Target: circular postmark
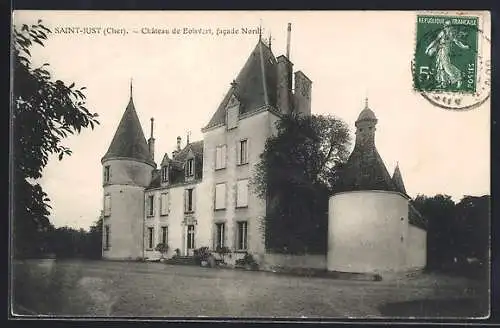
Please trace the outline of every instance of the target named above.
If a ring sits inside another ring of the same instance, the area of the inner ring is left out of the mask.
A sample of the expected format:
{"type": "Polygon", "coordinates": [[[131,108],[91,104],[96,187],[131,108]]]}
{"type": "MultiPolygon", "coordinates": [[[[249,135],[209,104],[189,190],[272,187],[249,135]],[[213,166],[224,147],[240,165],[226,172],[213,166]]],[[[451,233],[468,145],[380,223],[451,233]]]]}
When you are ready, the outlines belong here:
{"type": "Polygon", "coordinates": [[[418,92],[427,100],[434,105],[445,109],[461,111],[469,110],[478,107],[489,99],[491,91],[491,74],[490,41],[483,31],[478,27],[479,17],[432,16],[430,15],[417,17],[417,37],[414,57],[411,65],[414,90],[418,92]]]}

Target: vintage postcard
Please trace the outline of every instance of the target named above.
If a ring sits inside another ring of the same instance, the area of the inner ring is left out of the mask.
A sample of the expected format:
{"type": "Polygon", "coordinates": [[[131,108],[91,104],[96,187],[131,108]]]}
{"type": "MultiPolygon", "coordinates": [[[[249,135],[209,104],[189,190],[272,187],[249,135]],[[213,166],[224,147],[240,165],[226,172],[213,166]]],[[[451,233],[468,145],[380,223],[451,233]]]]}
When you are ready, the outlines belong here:
{"type": "Polygon", "coordinates": [[[316,320],[361,319],[484,319],[490,316],[490,125],[491,17],[484,11],[22,11],[12,13],[12,122],[10,318],[113,318],[207,320],[212,318],[316,320]]]}

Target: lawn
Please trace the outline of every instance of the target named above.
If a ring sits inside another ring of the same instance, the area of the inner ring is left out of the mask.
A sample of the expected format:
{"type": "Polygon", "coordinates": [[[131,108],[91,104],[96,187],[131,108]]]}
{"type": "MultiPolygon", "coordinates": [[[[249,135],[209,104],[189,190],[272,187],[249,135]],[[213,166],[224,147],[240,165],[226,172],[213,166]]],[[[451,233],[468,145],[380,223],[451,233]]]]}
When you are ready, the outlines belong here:
{"type": "Polygon", "coordinates": [[[425,275],[406,280],[370,281],[356,281],[286,276],[263,272],[254,272],[151,263],[71,260],[65,261],[43,260],[32,260],[14,262],[13,280],[15,312],[19,314],[42,314],[58,316],[177,317],[196,316],[221,317],[313,317],[344,318],[419,317],[483,317],[488,314],[488,298],[485,284],[465,278],[425,275]]]}

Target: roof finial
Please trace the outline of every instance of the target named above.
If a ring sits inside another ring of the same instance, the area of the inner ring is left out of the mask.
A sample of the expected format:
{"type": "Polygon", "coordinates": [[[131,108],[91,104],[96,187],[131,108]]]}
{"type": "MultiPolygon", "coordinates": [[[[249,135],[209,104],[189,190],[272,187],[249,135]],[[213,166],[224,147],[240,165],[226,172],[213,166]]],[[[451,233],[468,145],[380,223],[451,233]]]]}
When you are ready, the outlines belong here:
{"type": "Polygon", "coordinates": [[[365,109],[368,108],[369,108],[368,103],[368,98],[366,95],[365,100],[365,109]]]}
{"type": "Polygon", "coordinates": [[[259,43],[262,39],[262,19],[260,19],[259,30],[259,43]]]}
{"type": "Polygon", "coordinates": [[[130,98],[134,97],[133,96],[133,79],[131,76],[130,81],[130,98]]]}
{"type": "Polygon", "coordinates": [[[288,23],[287,34],[287,41],[286,56],[289,60],[290,58],[290,51],[291,33],[291,23],[288,23]]]}
{"type": "Polygon", "coordinates": [[[187,141],[186,142],[188,146],[190,142],[189,138],[190,140],[191,131],[188,130],[187,133],[187,141]]]}
{"type": "Polygon", "coordinates": [[[151,131],[151,137],[149,138],[153,139],[153,135],[154,123],[154,119],[153,117],[149,120],[151,120],[151,129],[150,133],[151,131]]]}

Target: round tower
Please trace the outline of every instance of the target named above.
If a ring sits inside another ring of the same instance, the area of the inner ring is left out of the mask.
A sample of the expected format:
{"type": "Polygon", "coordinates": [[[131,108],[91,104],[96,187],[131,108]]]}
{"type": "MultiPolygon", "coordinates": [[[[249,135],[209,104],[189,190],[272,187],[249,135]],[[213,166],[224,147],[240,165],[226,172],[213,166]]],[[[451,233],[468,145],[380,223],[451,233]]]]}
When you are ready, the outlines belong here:
{"type": "Polygon", "coordinates": [[[408,197],[397,188],[375,146],[375,133],[378,120],[366,101],[365,107],[360,113],[355,123],[356,129],[356,139],[354,149],[342,170],[336,192],[329,200],[329,212],[327,268],[331,271],[366,273],[378,273],[403,270],[407,267],[408,249],[408,197]]]}
{"type": "Polygon", "coordinates": [[[103,205],[104,209],[103,230],[103,258],[110,259],[135,259],[143,256],[144,189],[151,183],[152,172],[156,167],[152,154],[152,142],[147,143],[135,109],[132,97],[132,86],[128,105],[123,115],[107,152],[101,160],[103,168],[103,205]]]}

